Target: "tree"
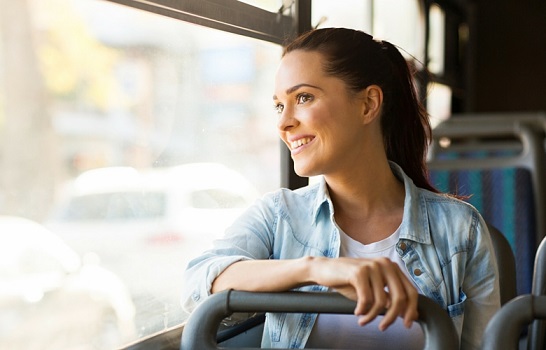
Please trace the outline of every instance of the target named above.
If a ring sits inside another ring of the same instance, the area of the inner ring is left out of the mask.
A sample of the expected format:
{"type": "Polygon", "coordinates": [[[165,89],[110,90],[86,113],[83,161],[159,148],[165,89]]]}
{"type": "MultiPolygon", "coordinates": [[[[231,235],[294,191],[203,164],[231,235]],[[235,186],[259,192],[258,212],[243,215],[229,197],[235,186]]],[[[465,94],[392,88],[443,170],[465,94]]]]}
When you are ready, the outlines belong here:
{"type": "Polygon", "coordinates": [[[2,84],[0,88],[4,97],[0,114],[0,213],[19,215],[34,219],[43,219],[53,198],[57,157],[54,146],[55,142],[47,100],[46,92],[35,49],[29,6],[27,0],[12,1],[8,0],[0,0],[0,30],[1,38],[0,55],[3,71],[0,75],[2,84]]]}

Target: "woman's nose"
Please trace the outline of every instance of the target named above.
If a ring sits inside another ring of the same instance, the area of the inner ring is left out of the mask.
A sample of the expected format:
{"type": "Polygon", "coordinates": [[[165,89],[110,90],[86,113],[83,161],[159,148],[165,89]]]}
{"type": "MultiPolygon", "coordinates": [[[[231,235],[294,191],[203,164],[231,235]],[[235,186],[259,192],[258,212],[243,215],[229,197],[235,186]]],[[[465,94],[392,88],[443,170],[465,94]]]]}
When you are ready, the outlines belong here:
{"type": "Polygon", "coordinates": [[[281,113],[279,119],[277,123],[277,128],[281,131],[285,131],[289,130],[297,125],[298,122],[294,115],[293,111],[289,108],[285,108],[281,113]]]}

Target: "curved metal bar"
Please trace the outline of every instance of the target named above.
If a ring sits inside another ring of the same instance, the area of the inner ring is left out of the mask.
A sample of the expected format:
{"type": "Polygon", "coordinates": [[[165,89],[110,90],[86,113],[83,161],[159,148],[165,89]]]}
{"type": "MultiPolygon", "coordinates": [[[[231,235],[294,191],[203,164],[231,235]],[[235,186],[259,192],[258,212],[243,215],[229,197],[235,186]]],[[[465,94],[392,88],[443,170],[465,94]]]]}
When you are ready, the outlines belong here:
{"type": "MultiPolygon", "coordinates": [[[[546,295],[546,238],[544,238],[538,248],[535,258],[532,292],[533,295],[546,295]]],[[[529,328],[528,339],[528,350],[540,350],[546,347],[546,321],[534,321],[529,328]]]]}
{"type": "Polygon", "coordinates": [[[517,297],[506,304],[495,314],[488,324],[483,338],[482,347],[483,350],[511,349],[518,349],[518,344],[521,331],[524,326],[536,319],[546,319],[546,296],[536,296],[527,294],[517,297]]]}
{"type": "MultiPolygon", "coordinates": [[[[216,339],[216,333],[221,320],[234,312],[252,312],[323,313],[352,314],[356,306],[355,302],[346,298],[338,293],[287,292],[277,293],[259,293],[235,291],[225,291],[211,296],[196,308],[189,318],[182,335],[181,350],[215,350],[219,349],[216,339]]],[[[449,316],[438,304],[423,295],[419,295],[418,306],[419,317],[418,321],[422,328],[425,336],[425,349],[429,350],[436,349],[454,350],[459,348],[459,341],[457,333],[449,316]]]]}

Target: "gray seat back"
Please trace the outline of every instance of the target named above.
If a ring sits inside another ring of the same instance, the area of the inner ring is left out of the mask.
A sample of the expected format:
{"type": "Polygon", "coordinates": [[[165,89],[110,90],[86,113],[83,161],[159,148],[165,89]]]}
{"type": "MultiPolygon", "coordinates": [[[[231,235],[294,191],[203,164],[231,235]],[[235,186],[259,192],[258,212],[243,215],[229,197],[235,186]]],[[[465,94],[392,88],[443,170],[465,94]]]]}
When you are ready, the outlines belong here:
{"type": "Polygon", "coordinates": [[[482,350],[512,349],[517,350],[519,347],[519,340],[522,328],[536,319],[546,319],[546,296],[536,296],[529,294],[516,297],[503,306],[493,317],[488,324],[485,331],[482,343],[482,350]]]}
{"type": "Polygon", "coordinates": [[[546,217],[543,213],[546,209],[546,158],[544,150],[544,130],[534,125],[519,121],[489,122],[478,122],[468,117],[467,121],[450,121],[439,125],[433,132],[434,143],[427,161],[432,184],[443,191],[469,196],[467,201],[476,207],[487,222],[496,227],[506,236],[512,248],[516,261],[518,294],[526,294],[531,292],[534,257],[538,245],[546,233],[546,217]]]}
{"type": "MultiPolygon", "coordinates": [[[[546,295],[546,237],[541,243],[537,251],[535,259],[532,294],[538,296],[542,296],[546,295]]],[[[541,350],[546,349],[546,322],[537,320],[532,322],[531,326],[529,327],[528,340],[528,350],[541,350]]]]}
{"type": "Polygon", "coordinates": [[[497,229],[493,226],[488,224],[488,228],[491,235],[492,240],[499,271],[499,280],[501,301],[501,305],[503,305],[510,300],[517,296],[516,269],[516,265],[514,255],[511,247],[505,236],[497,229]]]}

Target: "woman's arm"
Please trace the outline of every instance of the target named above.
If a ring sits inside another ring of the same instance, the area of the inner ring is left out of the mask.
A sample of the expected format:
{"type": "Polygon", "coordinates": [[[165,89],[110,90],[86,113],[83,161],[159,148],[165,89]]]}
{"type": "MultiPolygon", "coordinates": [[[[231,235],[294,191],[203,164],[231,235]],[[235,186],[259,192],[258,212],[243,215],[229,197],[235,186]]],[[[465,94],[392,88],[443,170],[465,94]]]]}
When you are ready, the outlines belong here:
{"type": "Polygon", "coordinates": [[[317,284],[332,288],[349,298],[358,302],[354,314],[360,317],[359,324],[364,325],[370,322],[383,311],[387,309],[385,316],[379,326],[383,330],[393,323],[398,316],[402,316],[408,328],[417,317],[417,290],[401,271],[397,264],[385,258],[372,259],[304,257],[299,259],[281,260],[248,260],[235,262],[223,271],[214,281],[212,285],[212,293],[228,289],[234,289],[248,291],[284,291],[306,285],[317,284]]]}
{"type": "Polygon", "coordinates": [[[395,263],[387,259],[362,259],[313,257],[309,256],[279,259],[272,259],[274,252],[274,237],[278,223],[278,213],[274,210],[277,198],[273,196],[265,196],[249,209],[228,229],[225,238],[216,241],[213,248],[192,261],[185,272],[185,287],[182,294],[182,306],[185,311],[190,312],[209,294],[228,289],[234,289],[248,291],[285,291],[307,285],[322,285],[336,290],[357,303],[355,314],[360,316],[359,323],[364,324],[369,322],[385,309],[389,309],[379,327],[388,327],[399,316],[403,316],[407,326],[417,318],[417,291],[395,263]]]}
{"type": "Polygon", "coordinates": [[[244,212],[227,230],[223,238],[215,240],[212,248],[204,252],[189,262],[183,276],[184,283],[181,295],[181,307],[188,314],[192,312],[198,304],[212,293],[212,285],[218,276],[235,263],[242,261],[257,261],[270,259],[273,249],[273,225],[276,215],[274,211],[274,200],[272,196],[266,196],[258,201],[244,212]]]}

